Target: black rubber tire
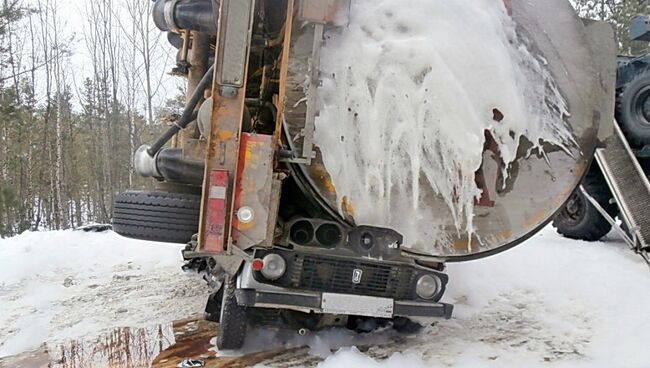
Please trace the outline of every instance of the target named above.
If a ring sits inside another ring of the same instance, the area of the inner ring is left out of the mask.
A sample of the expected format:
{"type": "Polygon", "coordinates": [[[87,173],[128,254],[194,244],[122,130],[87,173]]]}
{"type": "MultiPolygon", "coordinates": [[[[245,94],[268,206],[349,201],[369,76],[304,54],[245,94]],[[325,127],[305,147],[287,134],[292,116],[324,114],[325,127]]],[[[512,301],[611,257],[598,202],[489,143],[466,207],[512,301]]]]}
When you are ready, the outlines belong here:
{"type": "Polygon", "coordinates": [[[246,308],[242,306],[238,305],[235,294],[236,286],[236,278],[230,278],[224,285],[223,300],[221,306],[221,313],[217,341],[217,346],[219,350],[238,350],[242,348],[245,341],[248,321],[246,308]]]}
{"type": "Polygon", "coordinates": [[[119,194],[115,201],[113,211],[113,228],[116,233],[126,237],[143,240],[176,243],[187,243],[198,230],[199,224],[200,201],[201,197],[197,195],[161,192],[127,191],[119,194]]]}
{"type": "MultiPolygon", "coordinates": [[[[565,206],[553,221],[553,225],[556,229],[558,233],[568,238],[589,241],[598,241],[611,231],[612,226],[588,200],[578,188],[569,200],[565,206]]],[[[611,203],[612,195],[603,176],[599,171],[592,169],[584,179],[582,184],[586,190],[612,218],[615,218],[619,211],[618,207],[615,203],[611,203]]]]}
{"type": "Polygon", "coordinates": [[[633,147],[642,147],[650,144],[650,70],[645,70],[637,75],[627,84],[619,90],[617,94],[615,115],[620,126],[628,140],[633,147]]]}

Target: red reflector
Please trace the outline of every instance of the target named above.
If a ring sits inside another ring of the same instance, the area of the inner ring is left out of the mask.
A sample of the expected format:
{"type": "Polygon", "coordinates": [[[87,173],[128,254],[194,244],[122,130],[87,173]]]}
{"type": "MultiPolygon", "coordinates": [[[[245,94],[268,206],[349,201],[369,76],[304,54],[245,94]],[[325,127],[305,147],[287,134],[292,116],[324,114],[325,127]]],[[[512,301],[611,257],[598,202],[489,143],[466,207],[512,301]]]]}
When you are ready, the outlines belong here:
{"type": "Polygon", "coordinates": [[[264,265],[264,264],[263,260],[259,259],[254,259],[251,264],[253,270],[259,272],[257,271],[261,271],[264,265]]]}
{"type": "Polygon", "coordinates": [[[225,238],[227,231],[226,232],[227,199],[226,201],[229,178],[228,171],[222,170],[213,170],[210,175],[210,183],[207,202],[207,208],[206,212],[204,242],[202,246],[204,251],[218,254],[223,253],[226,249],[225,245],[227,242],[225,238]]]}

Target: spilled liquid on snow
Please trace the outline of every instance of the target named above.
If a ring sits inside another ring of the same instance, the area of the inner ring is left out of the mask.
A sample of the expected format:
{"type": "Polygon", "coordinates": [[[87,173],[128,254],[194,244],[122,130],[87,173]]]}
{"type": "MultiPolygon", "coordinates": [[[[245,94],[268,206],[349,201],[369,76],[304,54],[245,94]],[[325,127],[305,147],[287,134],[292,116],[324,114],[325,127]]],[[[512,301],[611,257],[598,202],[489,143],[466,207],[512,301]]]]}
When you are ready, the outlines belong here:
{"type": "Polygon", "coordinates": [[[55,343],[44,343],[41,349],[9,357],[0,358],[0,367],[20,367],[76,368],[108,367],[131,368],[149,368],[155,357],[175,342],[176,335],[184,332],[183,329],[187,327],[185,323],[178,325],[169,324],[138,328],[117,328],[94,339],[77,340],[55,343]]]}
{"type": "Polygon", "coordinates": [[[544,59],[533,55],[523,39],[517,37],[514,21],[508,16],[501,0],[412,0],[406,5],[402,0],[354,0],[352,4],[349,26],[327,33],[321,64],[323,82],[319,89],[320,115],[316,121],[316,141],[323,154],[323,159],[337,192],[339,203],[345,200],[352,205],[356,223],[394,228],[405,236],[405,243],[419,250],[433,252],[435,246],[450,246],[450,234],[442,228],[441,216],[452,217],[458,235],[473,233],[474,202],[482,194],[475,181],[475,173],[481,167],[487,131],[493,137],[504,165],[503,178],[508,177],[507,166],[515,160],[521,139],[525,137],[543,154],[542,143],[550,143],[569,153],[578,149],[564,120],[569,114],[566,103],[545,66],[544,59]],[[427,205],[426,197],[441,197],[449,212],[444,215],[427,205]]]}

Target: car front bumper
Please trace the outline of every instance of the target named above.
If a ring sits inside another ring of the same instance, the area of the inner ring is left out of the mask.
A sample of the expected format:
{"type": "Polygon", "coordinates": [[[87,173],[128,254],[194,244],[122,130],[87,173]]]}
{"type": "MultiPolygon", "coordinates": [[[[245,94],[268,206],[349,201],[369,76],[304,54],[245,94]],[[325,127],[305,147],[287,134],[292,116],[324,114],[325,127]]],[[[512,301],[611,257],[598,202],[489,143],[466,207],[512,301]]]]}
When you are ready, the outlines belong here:
{"type": "Polygon", "coordinates": [[[236,294],[238,304],[248,307],[279,309],[290,309],[308,313],[310,312],[328,314],[355,315],[380,318],[407,317],[442,318],[450,319],[453,311],[453,305],[443,303],[408,301],[395,301],[391,299],[355,295],[309,292],[281,291],[263,291],[252,289],[237,289],[236,294]]]}

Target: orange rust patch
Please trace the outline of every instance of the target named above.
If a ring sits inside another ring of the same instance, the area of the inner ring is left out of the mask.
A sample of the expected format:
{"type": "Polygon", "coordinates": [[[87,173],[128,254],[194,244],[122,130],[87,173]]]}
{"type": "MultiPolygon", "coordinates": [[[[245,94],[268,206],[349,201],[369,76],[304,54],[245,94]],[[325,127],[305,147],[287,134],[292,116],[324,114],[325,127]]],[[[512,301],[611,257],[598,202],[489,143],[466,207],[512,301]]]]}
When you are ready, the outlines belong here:
{"type": "Polygon", "coordinates": [[[504,230],[506,231],[499,232],[496,236],[498,239],[502,241],[507,240],[512,238],[514,234],[512,230],[504,230]]]}
{"type": "Polygon", "coordinates": [[[452,247],[453,248],[456,250],[458,250],[467,251],[467,250],[469,246],[469,241],[466,239],[458,239],[453,242],[452,247]]]}
{"type": "Polygon", "coordinates": [[[319,178],[319,184],[327,193],[331,194],[335,194],[336,192],[335,188],[330,178],[328,173],[325,171],[323,167],[316,165],[312,165],[311,172],[313,177],[319,178]]]}
{"type": "Polygon", "coordinates": [[[232,139],[232,138],[234,135],[232,131],[222,131],[224,130],[217,132],[217,136],[218,140],[223,141],[232,139]]]}
{"type": "Polygon", "coordinates": [[[354,209],[347,197],[343,197],[341,204],[342,209],[345,215],[351,218],[355,217],[354,216],[354,209]]]}

